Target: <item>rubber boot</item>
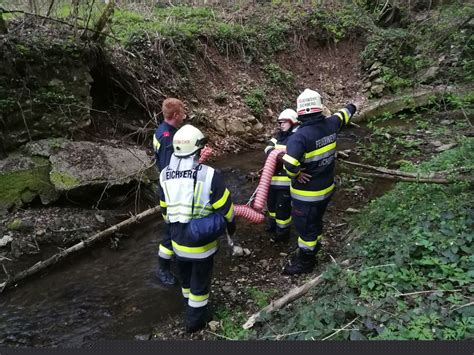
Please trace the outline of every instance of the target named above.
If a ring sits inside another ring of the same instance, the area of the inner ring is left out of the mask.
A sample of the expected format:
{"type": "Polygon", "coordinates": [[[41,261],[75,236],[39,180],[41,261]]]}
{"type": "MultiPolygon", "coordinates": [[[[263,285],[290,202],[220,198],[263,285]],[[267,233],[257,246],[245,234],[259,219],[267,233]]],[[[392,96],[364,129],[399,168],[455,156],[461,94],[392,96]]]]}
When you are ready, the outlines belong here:
{"type": "Polygon", "coordinates": [[[171,273],[170,268],[171,261],[170,259],[166,259],[159,257],[159,266],[156,275],[161,284],[165,285],[166,286],[173,286],[177,284],[177,280],[175,276],[171,273]]]}
{"type": "Polygon", "coordinates": [[[264,230],[267,232],[274,233],[276,230],[276,223],[275,219],[271,218],[267,218],[266,221],[266,226],[264,230]]]}
{"type": "Polygon", "coordinates": [[[316,259],[314,251],[307,251],[300,248],[297,257],[286,265],[282,273],[284,275],[296,275],[310,273],[313,271],[316,264],[316,259]]]}
{"type": "Polygon", "coordinates": [[[290,237],[290,228],[279,228],[277,227],[275,232],[272,236],[270,240],[275,243],[287,241],[290,237]]]}

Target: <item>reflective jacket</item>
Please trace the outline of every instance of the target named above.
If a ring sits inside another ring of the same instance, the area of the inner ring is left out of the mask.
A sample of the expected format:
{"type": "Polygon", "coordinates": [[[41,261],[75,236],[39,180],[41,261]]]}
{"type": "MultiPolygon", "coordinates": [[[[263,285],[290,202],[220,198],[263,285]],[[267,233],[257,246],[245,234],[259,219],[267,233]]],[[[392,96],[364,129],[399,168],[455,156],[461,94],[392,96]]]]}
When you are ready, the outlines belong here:
{"type": "MultiPolygon", "coordinates": [[[[274,175],[272,176],[271,185],[273,188],[280,189],[285,189],[289,188],[291,184],[291,180],[284,168],[282,163],[278,162],[275,171],[274,175]]],[[[264,151],[269,156],[270,152],[276,149],[286,150],[286,144],[289,138],[297,129],[285,132],[279,131],[277,135],[269,141],[264,151]]]]}
{"type": "Polygon", "coordinates": [[[153,138],[153,146],[155,154],[157,169],[161,171],[169,164],[171,156],[173,152],[172,142],[174,134],[176,133],[177,129],[171,125],[163,121],[155,131],[153,138]]]}
{"type": "Polygon", "coordinates": [[[336,144],[337,133],[348,124],[356,109],[354,105],[350,104],[332,115],[327,117],[320,113],[310,114],[309,120],[301,124],[297,132],[294,133],[287,142],[287,152],[283,158],[285,170],[292,179],[290,191],[293,199],[304,202],[312,202],[321,201],[330,197],[334,189],[334,175],[336,144]],[[310,181],[303,184],[298,182],[296,179],[302,170],[311,175],[310,181]]]}
{"type": "Polygon", "coordinates": [[[160,174],[160,182],[162,193],[160,200],[160,204],[165,221],[170,224],[172,243],[173,249],[177,257],[189,259],[204,259],[214,254],[218,248],[217,238],[202,245],[198,244],[190,239],[186,227],[191,219],[204,217],[216,212],[223,215],[227,223],[233,222],[235,216],[234,209],[229,190],[225,187],[221,175],[211,167],[197,163],[196,156],[184,158],[179,158],[172,154],[170,163],[160,174]]]}

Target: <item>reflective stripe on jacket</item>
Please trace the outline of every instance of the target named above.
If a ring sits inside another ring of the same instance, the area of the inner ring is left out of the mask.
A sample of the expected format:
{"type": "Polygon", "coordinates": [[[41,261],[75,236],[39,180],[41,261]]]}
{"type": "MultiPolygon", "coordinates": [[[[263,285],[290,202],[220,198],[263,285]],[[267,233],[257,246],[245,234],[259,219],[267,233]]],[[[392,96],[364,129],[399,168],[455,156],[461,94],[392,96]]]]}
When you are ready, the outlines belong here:
{"type": "Polygon", "coordinates": [[[181,158],[172,155],[169,165],[161,172],[160,177],[161,192],[160,205],[170,227],[173,250],[178,257],[189,259],[204,259],[214,254],[218,248],[217,239],[204,241],[194,241],[190,236],[188,225],[191,219],[202,218],[215,212],[221,214],[227,222],[232,222],[235,216],[234,208],[229,191],[224,185],[221,175],[208,165],[197,164],[196,156],[181,158]]]}
{"type": "Polygon", "coordinates": [[[334,188],[334,173],[337,132],[349,123],[352,116],[357,109],[351,103],[331,116],[326,117],[320,113],[310,114],[310,119],[301,124],[299,129],[289,139],[287,143],[287,152],[283,158],[285,170],[292,179],[292,185],[290,190],[292,198],[304,202],[314,202],[324,200],[332,195],[334,188]],[[304,184],[298,182],[296,179],[302,170],[311,175],[311,180],[304,184]]]}

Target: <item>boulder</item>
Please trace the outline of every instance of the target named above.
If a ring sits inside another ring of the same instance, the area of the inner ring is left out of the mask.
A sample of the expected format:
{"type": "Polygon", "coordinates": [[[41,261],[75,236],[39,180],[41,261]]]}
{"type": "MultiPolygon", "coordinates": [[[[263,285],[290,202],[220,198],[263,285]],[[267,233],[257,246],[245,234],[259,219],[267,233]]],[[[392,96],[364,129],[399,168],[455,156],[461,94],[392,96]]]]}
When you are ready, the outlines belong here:
{"type": "Polygon", "coordinates": [[[226,130],[228,134],[233,135],[239,135],[245,133],[246,131],[245,127],[246,127],[245,123],[240,119],[236,117],[226,117],[226,130]]]}
{"type": "Polygon", "coordinates": [[[58,196],[53,186],[49,180],[50,163],[47,158],[24,156],[17,154],[13,154],[5,159],[0,160],[0,211],[4,211],[14,206],[19,207],[25,203],[29,203],[35,198],[39,196],[42,202],[46,204],[55,200],[58,196]]]}
{"type": "Polygon", "coordinates": [[[57,190],[63,192],[73,190],[79,187],[88,186],[106,186],[122,185],[133,181],[142,182],[147,184],[157,180],[156,168],[151,163],[151,159],[144,150],[133,148],[129,148],[125,149],[102,145],[90,142],[74,142],[70,141],[57,151],[50,156],[51,166],[51,170],[49,174],[51,182],[57,190]]]}

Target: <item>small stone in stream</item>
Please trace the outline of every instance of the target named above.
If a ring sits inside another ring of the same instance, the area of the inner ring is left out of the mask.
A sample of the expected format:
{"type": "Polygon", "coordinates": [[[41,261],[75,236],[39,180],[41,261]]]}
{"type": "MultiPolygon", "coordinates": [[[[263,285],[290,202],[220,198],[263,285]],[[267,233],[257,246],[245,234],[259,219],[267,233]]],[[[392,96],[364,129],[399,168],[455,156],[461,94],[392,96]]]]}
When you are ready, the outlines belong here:
{"type": "Polygon", "coordinates": [[[151,335],[149,334],[138,334],[140,335],[135,335],[135,340],[144,341],[150,340],[151,339],[151,335]]]}
{"type": "Polygon", "coordinates": [[[225,286],[230,286],[233,284],[231,282],[227,282],[226,281],[225,286]]]}
{"type": "Polygon", "coordinates": [[[260,259],[258,263],[264,268],[265,268],[269,265],[269,261],[265,259],[260,259]]]}
{"type": "Polygon", "coordinates": [[[281,253],[279,255],[283,257],[289,256],[288,255],[288,254],[283,252],[279,252],[281,253]]]}
{"type": "Polygon", "coordinates": [[[98,214],[95,214],[95,218],[96,218],[98,222],[103,223],[105,223],[105,219],[102,215],[98,214]]]}
{"type": "Polygon", "coordinates": [[[247,256],[251,254],[251,252],[248,248],[244,248],[243,251],[243,253],[247,256]]]}

